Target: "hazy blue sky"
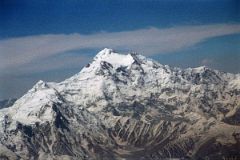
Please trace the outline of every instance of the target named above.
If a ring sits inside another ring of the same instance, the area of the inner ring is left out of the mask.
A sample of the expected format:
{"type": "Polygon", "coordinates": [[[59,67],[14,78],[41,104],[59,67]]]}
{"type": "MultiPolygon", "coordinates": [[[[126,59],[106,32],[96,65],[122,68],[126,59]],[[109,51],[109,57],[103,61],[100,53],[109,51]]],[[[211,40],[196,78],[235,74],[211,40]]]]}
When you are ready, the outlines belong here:
{"type": "Polygon", "coordinates": [[[106,47],[122,52],[134,51],[157,60],[161,63],[185,68],[203,65],[223,71],[235,73],[240,73],[240,0],[234,0],[131,0],[125,1],[111,0],[113,1],[69,0],[0,0],[0,99],[11,97],[19,97],[30,88],[40,79],[47,81],[60,81],[80,71],[81,67],[88,63],[98,51],[106,47]]]}

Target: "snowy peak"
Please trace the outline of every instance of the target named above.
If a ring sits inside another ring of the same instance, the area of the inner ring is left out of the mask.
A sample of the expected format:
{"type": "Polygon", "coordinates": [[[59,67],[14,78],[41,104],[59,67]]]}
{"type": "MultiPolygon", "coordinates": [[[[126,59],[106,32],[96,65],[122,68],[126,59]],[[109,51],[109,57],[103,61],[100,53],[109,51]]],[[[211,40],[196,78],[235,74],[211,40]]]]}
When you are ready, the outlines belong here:
{"type": "Polygon", "coordinates": [[[98,75],[103,75],[103,74],[107,75],[111,75],[124,70],[125,73],[131,73],[135,72],[135,75],[144,73],[144,70],[148,71],[158,69],[166,69],[170,68],[168,66],[164,66],[157,62],[151,59],[149,59],[143,56],[136,53],[120,54],[111,49],[106,48],[101,51],[94,57],[93,61],[84,67],[78,75],[74,76],[74,78],[75,78],[79,77],[80,73],[83,77],[83,74],[87,73],[86,77],[89,77],[89,73],[91,73],[91,75],[97,74],[98,75]]]}
{"type": "Polygon", "coordinates": [[[97,54],[94,58],[94,62],[97,63],[101,63],[103,61],[110,63],[113,67],[125,66],[129,66],[134,62],[134,58],[129,54],[125,55],[121,54],[119,54],[115,52],[111,49],[108,49],[106,48],[104,49],[97,54]]]}
{"type": "Polygon", "coordinates": [[[98,60],[108,56],[112,53],[113,53],[113,49],[105,48],[104,49],[97,53],[95,57],[94,56],[94,60],[98,60]]]}
{"type": "Polygon", "coordinates": [[[119,68],[125,68],[130,69],[133,64],[135,64],[137,58],[135,57],[131,54],[120,54],[111,49],[106,48],[101,51],[94,57],[92,62],[88,64],[77,74],[70,78],[71,79],[76,79],[74,80],[81,79],[86,79],[91,77],[95,77],[96,75],[100,75],[107,74],[107,75],[115,73],[119,68]]]}
{"type": "Polygon", "coordinates": [[[49,88],[48,84],[45,82],[41,80],[39,80],[33,87],[30,91],[29,89],[29,92],[35,92],[35,91],[49,88]]]}

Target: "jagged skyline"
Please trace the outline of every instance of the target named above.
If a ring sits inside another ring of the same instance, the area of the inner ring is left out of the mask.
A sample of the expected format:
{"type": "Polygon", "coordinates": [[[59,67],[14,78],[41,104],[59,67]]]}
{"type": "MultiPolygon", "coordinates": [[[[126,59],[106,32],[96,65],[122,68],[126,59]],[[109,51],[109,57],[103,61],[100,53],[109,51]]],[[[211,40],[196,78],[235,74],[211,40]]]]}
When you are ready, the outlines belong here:
{"type": "Polygon", "coordinates": [[[70,159],[107,160],[132,160],[187,159],[201,160],[206,158],[210,160],[232,158],[239,159],[240,128],[239,124],[240,98],[240,75],[221,72],[204,67],[181,69],[164,65],[138,54],[123,54],[115,52],[111,49],[105,48],[96,55],[93,60],[78,73],[59,83],[53,82],[38,81],[33,87],[10,107],[0,109],[0,157],[13,160],[24,159],[37,159],[41,160],[50,159],[70,159]]]}

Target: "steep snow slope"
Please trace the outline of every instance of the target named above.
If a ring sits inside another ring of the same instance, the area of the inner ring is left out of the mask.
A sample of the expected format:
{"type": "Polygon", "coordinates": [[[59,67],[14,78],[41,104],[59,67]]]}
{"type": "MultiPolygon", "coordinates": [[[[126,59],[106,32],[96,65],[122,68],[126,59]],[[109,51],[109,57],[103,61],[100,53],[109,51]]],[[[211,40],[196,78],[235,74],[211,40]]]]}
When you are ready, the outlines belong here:
{"type": "Polygon", "coordinates": [[[119,54],[110,49],[104,49],[97,54],[91,63],[87,65],[76,75],[59,83],[40,81],[11,107],[0,110],[0,146],[1,150],[0,157],[14,159],[99,159],[154,159],[169,158],[200,159],[204,158],[219,159],[234,156],[239,156],[240,142],[240,75],[219,72],[205,67],[182,69],[169,67],[137,54],[119,54]]]}

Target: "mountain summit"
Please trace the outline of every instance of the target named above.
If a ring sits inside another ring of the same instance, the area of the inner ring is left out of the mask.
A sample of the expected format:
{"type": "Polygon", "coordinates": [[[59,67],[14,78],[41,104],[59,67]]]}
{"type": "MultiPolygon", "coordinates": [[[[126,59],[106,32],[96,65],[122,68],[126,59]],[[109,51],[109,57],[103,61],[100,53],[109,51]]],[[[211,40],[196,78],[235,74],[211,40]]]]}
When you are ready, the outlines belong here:
{"type": "Polygon", "coordinates": [[[14,103],[11,107],[0,109],[0,159],[89,159],[133,159],[143,159],[142,160],[171,158],[194,159],[221,159],[235,157],[239,157],[240,143],[240,75],[220,72],[206,67],[190,68],[186,69],[172,68],[137,54],[120,54],[110,49],[104,49],[95,56],[92,62],[88,64],[77,74],[59,83],[39,81],[36,85],[14,103]]]}

